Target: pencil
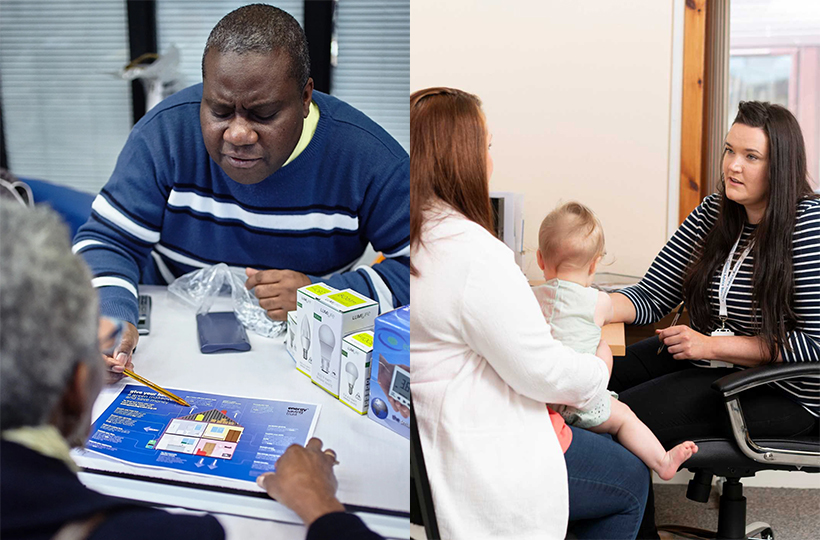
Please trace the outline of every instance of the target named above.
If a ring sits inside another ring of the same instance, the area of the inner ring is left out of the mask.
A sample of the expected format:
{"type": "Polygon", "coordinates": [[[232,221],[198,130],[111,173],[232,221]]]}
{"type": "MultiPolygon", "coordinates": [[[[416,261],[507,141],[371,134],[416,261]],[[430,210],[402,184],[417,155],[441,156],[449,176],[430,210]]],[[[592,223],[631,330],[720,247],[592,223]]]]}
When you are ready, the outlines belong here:
{"type": "MultiPolygon", "coordinates": [[[[675,315],[671,324],[670,323],[670,327],[675,326],[679,319],[684,308],[684,303],[681,303],[675,315]]],[[[658,356],[660,354],[665,346],[666,345],[662,342],[657,352],[658,356]]]]}
{"type": "Polygon", "coordinates": [[[181,398],[157,385],[146,379],[127,369],[124,369],[123,373],[128,376],[164,395],[181,405],[188,407],[192,406],[181,398]]]}

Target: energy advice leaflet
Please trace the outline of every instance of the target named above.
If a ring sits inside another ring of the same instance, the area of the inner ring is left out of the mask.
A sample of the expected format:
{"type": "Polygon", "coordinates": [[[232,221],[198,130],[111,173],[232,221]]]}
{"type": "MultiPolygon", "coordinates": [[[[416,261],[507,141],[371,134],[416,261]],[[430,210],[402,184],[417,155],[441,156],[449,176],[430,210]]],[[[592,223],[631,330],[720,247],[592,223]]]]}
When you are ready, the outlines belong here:
{"type": "Polygon", "coordinates": [[[291,443],[305,445],[313,433],[320,409],[320,405],[292,402],[227,396],[172,389],[168,390],[190,403],[192,407],[184,407],[145,386],[127,385],[94,423],[86,446],[87,450],[137,466],[169,469],[182,472],[253,482],[258,475],[275,470],[275,463],[291,443]]]}

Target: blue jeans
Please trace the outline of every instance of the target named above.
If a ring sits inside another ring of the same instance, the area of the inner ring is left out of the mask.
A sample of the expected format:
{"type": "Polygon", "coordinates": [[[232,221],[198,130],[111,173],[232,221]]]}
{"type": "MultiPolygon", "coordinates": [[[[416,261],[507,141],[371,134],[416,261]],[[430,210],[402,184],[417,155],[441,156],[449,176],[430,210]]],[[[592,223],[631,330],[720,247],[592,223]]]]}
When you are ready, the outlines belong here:
{"type": "Polygon", "coordinates": [[[599,435],[586,430],[570,426],[573,434],[572,442],[565,455],[569,488],[569,530],[580,539],[610,540],[635,539],[643,516],[650,479],[650,474],[647,468],[638,458],[607,435],[599,435]]]}

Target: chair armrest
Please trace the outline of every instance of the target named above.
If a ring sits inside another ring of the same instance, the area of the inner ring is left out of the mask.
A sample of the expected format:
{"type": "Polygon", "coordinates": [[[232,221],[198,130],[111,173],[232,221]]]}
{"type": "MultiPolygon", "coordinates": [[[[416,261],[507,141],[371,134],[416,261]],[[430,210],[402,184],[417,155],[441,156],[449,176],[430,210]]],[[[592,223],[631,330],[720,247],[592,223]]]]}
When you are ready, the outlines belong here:
{"type": "Polygon", "coordinates": [[[820,377],[820,362],[798,362],[794,363],[779,363],[760,366],[734,372],[713,382],[711,387],[721,393],[727,398],[741,392],[757,386],[775,381],[810,375],[820,377]]]}
{"type": "Polygon", "coordinates": [[[741,407],[739,394],[744,391],[767,383],[805,376],[820,377],[820,362],[797,362],[795,363],[775,363],[733,372],[713,382],[711,387],[723,395],[734,439],[740,451],[747,457],[756,462],[767,464],[767,468],[781,469],[794,466],[798,471],[805,467],[820,467],[820,453],[815,444],[799,448],[791,448],[777,442],[755,442],[750,436],[741,407]],[[776,443],[778,447],[770,446],[776,443]]]}

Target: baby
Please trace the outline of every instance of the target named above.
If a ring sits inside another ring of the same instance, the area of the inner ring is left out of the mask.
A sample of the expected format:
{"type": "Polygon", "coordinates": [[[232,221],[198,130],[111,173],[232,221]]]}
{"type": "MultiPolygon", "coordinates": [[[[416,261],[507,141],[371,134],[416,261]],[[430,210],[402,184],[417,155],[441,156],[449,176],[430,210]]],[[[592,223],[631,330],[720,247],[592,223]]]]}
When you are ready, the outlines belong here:
{"type": "MultiPolygon", "coordinates": [[[[543,220],[539,232],[539,247],[537,261],[547,281],[546,285],[534,289],[553,337],[578,352],[595,354],[599,347],[609,347],[601,338],[601,327],[609,322],[613,316],[612,305],[609,296],[590,287],[597,266],[604,254],[604,236],[601,224],[590,209],[576,202],[569,202],[554,210],[543,220]]],[[[550,405],[568,424],[598,433],[609,433],[665,480],[672,478],[681,464],[697,451],[697,446],[691,441],[683,442],[667,452],[651,431],[629,408],[607,392],[603,392],[589,408],[581,410],[565,405],[550,405]]]]}

